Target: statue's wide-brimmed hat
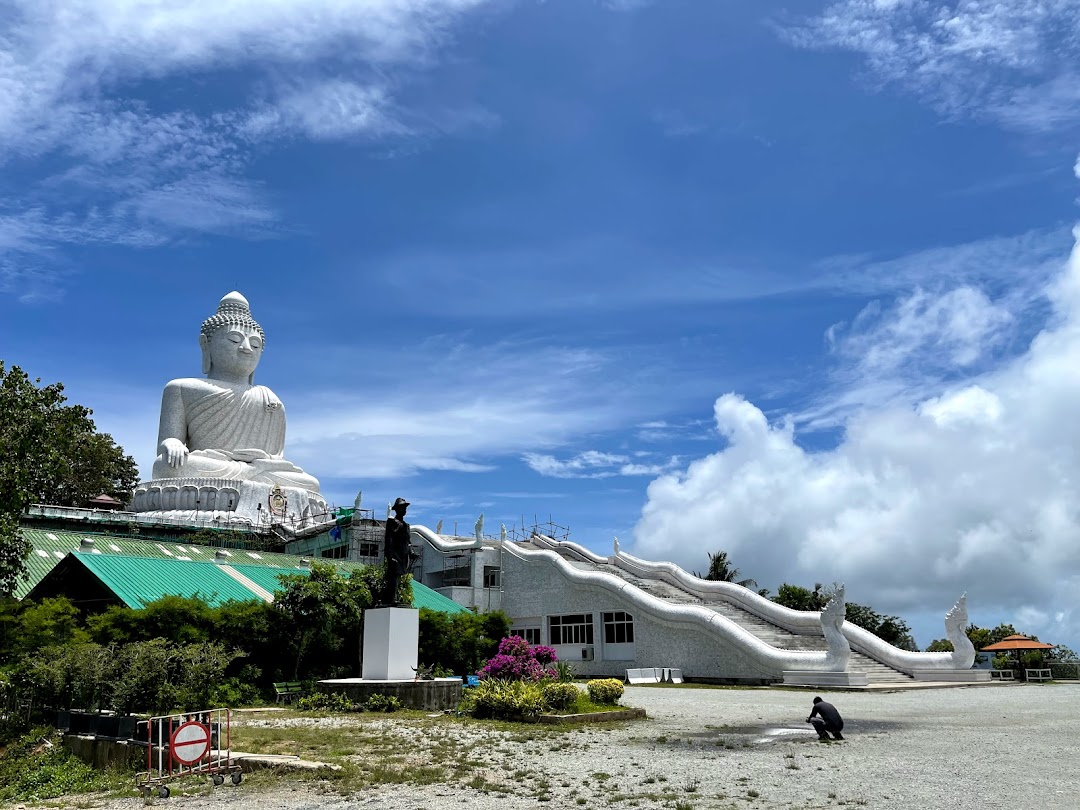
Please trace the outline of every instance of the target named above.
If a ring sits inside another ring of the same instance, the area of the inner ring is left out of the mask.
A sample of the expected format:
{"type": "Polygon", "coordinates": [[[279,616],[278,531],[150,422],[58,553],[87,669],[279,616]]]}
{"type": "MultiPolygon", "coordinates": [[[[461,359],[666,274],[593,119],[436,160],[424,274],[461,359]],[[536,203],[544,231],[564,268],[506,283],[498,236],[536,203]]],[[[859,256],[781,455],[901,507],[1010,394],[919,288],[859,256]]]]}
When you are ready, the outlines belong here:
{"type": "Polygon", "coordinates": [[[410,503],[406,500],[404,498],[398,497],[393,504],[392,509],[397,509],[410,506],[410,503]]]}

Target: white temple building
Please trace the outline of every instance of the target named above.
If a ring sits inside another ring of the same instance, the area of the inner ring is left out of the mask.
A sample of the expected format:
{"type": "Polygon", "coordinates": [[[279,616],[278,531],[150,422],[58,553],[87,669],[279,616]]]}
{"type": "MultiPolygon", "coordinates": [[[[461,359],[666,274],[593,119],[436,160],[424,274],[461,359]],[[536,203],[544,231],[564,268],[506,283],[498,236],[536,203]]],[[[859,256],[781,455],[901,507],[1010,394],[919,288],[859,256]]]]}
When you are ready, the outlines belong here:
{"type": "MultiPolygon", "coordinates": [[[[413,524],[414,580],[461,605],[479,612],[502,609],[512,620],[512,630],[532,643],[549,645],[583,677],[624,677],[628,669],[675,668],[688,680],[726,683],[815,685],[856,687],[874,684],[985,680],[989,674],[971,668],[976,653],[964,632],[968,622],[964,597],[944,615],[947,635],[957,652],[925,653],[898,649],[859,627],[844,621],[842,593],[822,612],[790,610],[736,584],[703,580],[668,562],[643,561],[615,547],[611,556],[600,556],[580,545],[535,534],[526,541],[444,535],[413,524]]],[[[326,535],[296,541],[288,549],[317,558],[348,558],[377,564],[381,558],[381,523],[357,510],[352,523],[331,545],[326,535]]]]}

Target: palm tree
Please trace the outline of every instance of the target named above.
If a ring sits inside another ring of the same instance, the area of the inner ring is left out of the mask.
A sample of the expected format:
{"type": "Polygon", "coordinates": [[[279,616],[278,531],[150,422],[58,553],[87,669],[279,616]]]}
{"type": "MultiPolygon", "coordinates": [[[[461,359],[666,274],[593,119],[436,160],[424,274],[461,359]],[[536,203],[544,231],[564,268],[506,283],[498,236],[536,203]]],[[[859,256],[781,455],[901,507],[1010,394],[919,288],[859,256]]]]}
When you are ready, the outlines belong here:
{"type": "Polygon", "coordinates": [[[741,580],[736,579],[740,573],[739,569],[733,567],[727,553],[723,550],[715,553],[709,553],[709,568],[707,574],[703,577],[696,571],[695,576],[711,581],[731,582],[740,586],[750,588],[757,588],[756,580],[749,578],[741,580]]]}

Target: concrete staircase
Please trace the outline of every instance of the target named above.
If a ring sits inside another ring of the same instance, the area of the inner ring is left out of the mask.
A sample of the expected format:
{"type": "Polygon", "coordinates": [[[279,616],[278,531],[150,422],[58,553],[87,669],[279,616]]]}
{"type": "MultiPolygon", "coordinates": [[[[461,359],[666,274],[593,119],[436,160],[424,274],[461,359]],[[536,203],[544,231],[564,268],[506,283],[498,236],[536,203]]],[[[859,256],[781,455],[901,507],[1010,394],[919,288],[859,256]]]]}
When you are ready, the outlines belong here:
{"type": "MultiPolygon", "coordinates": [[[[608,563],[595,563],[582,559],[569,548],[552,549],[574,567],[584,570],[598,571],[618,577],[657,598],[670,603],[699,606],[713,611],[727,618],[745,630],[771,646],[781,649],[804,651],[826,651],[827,644],[823,635],[794,633],[778,626],[724,599],[718,595],[702,599],[673,584],[658,579],[644,578],[608,563]]],[[[871,684],[911,683],[914,678],[852,649],[848,667],[848,671],[865,673],[871,684]]],[[[524,545],[541,548],[530,543],[524,545]]]]}

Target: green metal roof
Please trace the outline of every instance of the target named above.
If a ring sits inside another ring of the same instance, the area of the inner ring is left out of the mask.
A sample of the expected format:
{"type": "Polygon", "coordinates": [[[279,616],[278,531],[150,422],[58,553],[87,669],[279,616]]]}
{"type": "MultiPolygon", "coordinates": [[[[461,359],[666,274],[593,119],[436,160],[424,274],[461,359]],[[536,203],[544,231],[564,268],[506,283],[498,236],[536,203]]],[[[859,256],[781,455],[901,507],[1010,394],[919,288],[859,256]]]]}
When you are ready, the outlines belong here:
{"type": "Polygon", "coordinates": [[[419,582],[412,581],[413,595],[413,606],[417,608],[427,608],[434,611],[450,614],[470,612],[467,608],[419,582]]]}
{"type": "MultiPolygon", "coordinates": [[[[309,574],[311,568],[300,566],[302,556],[174,543],[138,541],[118,536],[41,530],[22,528],[22,533],[31,543],[33,548],[27,562],[28,573],[15,591],[16,598],[23,598],[70,553],[129,606],[135,608],[166,595],[199,596],[213,606],[230,600],[241,601],[265,598],[281,587],[281,574],[309,574]],[[84,539],[94,540],[92,547],[80,548],[84,539]],[[214,562],[218,551],[225,557],[221,562],[214,562]],[[240,576],[229,576],[229,570],[240,576]]],[[[415,606],[452,614],[469,610],[416,581],[412,583],[415,606]]],[[[310,559],[331,565],[344,577],[366,566],[362,562],[310,559]]]]}
{"type": "Polygon", "coordinates": [[[215,607],[230,601],[249,601],[257,597],[251,590],[228,575],[221,566],[211,562],[194,562],[123,555],[72,552],[72,556],[95,576],[130,608],[141,608],[146,603],[171,595],[198,598],[215,607]]]}
{"type": "MultiPolygon", "coordinates": [[[[221,552],[229,563],[297,568],[301,557],[297,555],[157,541],[135,540],[128,536],[33,529],[22,527],[20,532],[33,546],[27,562],[27,574],[20,582],[15,591],[16,598],[22,599],[69,552],[80,550],[94,554],[122,554],[150,558],[214,561],[215,552],[221,552]],[[93,550],[81,548],[84,540],[93,541],[93,550]]],[[[332,561],[339,566],[340,561],[332,561]]]]}

